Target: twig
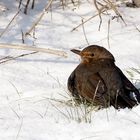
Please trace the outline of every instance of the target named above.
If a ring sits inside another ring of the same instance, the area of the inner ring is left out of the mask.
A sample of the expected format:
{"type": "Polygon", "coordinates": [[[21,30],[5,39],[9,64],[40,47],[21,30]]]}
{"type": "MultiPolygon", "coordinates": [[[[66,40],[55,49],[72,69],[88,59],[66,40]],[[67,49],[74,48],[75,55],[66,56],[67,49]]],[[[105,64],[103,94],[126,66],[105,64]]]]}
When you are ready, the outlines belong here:
{"type": "Polygon", "coordinates": [[[134,25],[137,31],[140,32],[140,29],[135,25],[134,25]]]}
{"type": "Polygon", "coordinates": [[[17,112],[10,106],[10,108],[17,117],[19,120],[21,118],[17,112]]]}
{"type": "Polygon", "coordinates": [[[21,32],[22,40],[23,45],[25,42],[24,38],[24,34],[21,28],[21,32]]]}
{"type": "Polygon", "coordinates": [[[69,120],[69,117],[56,106],[50,102],[53,107],[65,117],[69,120]]]}
{"type": "Polygon", "coordinates": [[[108,46],[110,49],[110,19],[108,22],[108,31],[107,38],[108,46]]]}
{"type": "Polygon", "coordinates": [[[65,5],[64,0],[60,0],[62,4],[63,9],[64,11],[65,5]]]}
{"type": "Polygon", "coordinates": [[[35,27],[36,26],[37,26],[40,21],[43,17],[46,12],[50,6],[53,0],[50,0],[43,10],[43,11],[37,20],[33,23],[31,27],[25,34],[25,36],[29,35],[35,27]]]}
{"type": "MultiPolygon", "coordinates": [[[[77,26],[74,28],[73,28],[71,32],[72,32],[78,28],[92,19],[99,15],[99,13],[98,13],[94,15],[89,18],[82,23],[81,23],[77,26]]],[[[105,12],[106,11],[105,7],[106,9],[106,5],[100,9],[101,13],[105,12]]]]}
{"type": "Polygon", "coordinates": [[[116,14],[117,15],[119,16],[126,26],[127,24],[126,25],[125,21],[122,16],[117,9],[115,4],[112,4],[114,3],[109,0],[104,0],[104,2],[108,3],[106,4],[110,6],[110,10],[111,8],[116,14]]]}
{"type": "Polygon", "coordinates": [[[140,74],[140,70],[137,69],[132,67],[131,70],[132,70],[137,73],[140,74]]]}
{"type": "Polygon", "coordinates": [[[56,55],[64,57],[68,57],[67,56],[66,52],[58,50],[55,50],[47,48],[32,47],[31,46],[23,45],[9,44],[4,44],[0,43],[0,48],[4,48],[15,49],[24,50],[33,51],[47,53],[56,55]]]}
{"type": "Polygon", "coordinates": [[[27,15],[27,11],[30,0],[27,0],[27,2],[25,6],[24,13],[25,14],[27,15]]]}
{"type": "Polygon", "coordinates": [[[17,93],[19,97],[21,97],[20,94],[20,93],[17,88],[12,82],[8,80],[9,82],[13,87],[16,91],[16,93],[17,93]]]}
{"type": "Polygon", "coordinates": [[[47,112],[49,108],[50,103],[47,104],[49,105],[47,105],[44,113],[43,116],[44,118],[47,114],[47,112]]]}
{"type": "Polygon", "coordinates": [[[100,9],[97,7],[96,6],[97,6],[97,4],[95,1],[95,6],[97,9],[98,11],[98,13],[92,16],[86,20],[82,23],[81,23],[71,30],[72,33],[74,31],[81,26],[89,21],[97,16],[101,17],[100,18],[100,22],[99,27],[99,30],[102,22],[101,14],[106,11],[111,9],[115,11],[113,12],[117,13],[115,14],[119,16],[124,23],[126,25],[127,25],[124,20],[122,16],[116,8],[116,6],[119,4],[114,5],[110,0],[103,0],[106,4],[107,5],[103,5],[100,9]]]}
{"type": "Polygon", "coordinates": [[[10,59],[14,57],[8,56],[1,58],[0,61],[7,59],[10,59]]]}
{"type": "Polygon", "coordinates": [[[33,0],[32,3],[32,4],[31,8],[34,9],[35,4],[35,0],[33,0]]]}
{"type": "Polygon", "coordinates": [[[90,139],[95,137],[99,137],[101,135],[93,135],[95,136],[91,136],[85,137],[79,140],[83,140],[90,139]]]}
{"type": "Polygon", "coordinates": [[[3,35],[8,29],[11,24],[18,15],[20,11],[19,9],[12,19],[8,24],[4,30],[0,33],[0,37],[4,36],[3,35]]]}
{"type": "Polygon", "coordinates": [[[44,116],[42,114],[35,110],[31,110],[40,116],[42,119],[44,116]]]}
{"type": "MultiPolygon", "coordinates": [[[[85,39],[87,43],[88,46],[89,44],[85,31],[84,25],[83,23],[82,26],[82,27],[85,39]]],[[[83,22],[83,18],[82,20],[82,24],[83,22]]]]}
{"type": "Polygon", "coordinates": [[[28,53],[16,56],[17,57],[12,57],[6,60],[0,62],[0,64],[5,63],[9,61],[15,60],[15,59],[23,57],[29,55],[37,53],[38,52],[31,52],[33,53],[28,53]]]}
{"type": "Polygon", "coordinates": [[[100,82],[102,81],[99,80],[96,87],[93,99],[93,104],[95,99],[98,89],[99,89],[100,82]]]}
{"type": "Polygon", "coordinates": [[[101,11],[98,7],[97,5],[97,1],[96,0],[92,0],[94,1],[94,4],[98,12],[98,13],[100,20],[99,26],[98,30],[100,31],[101,26],[102,22],[101,11]]]}
{"type": "Polygon", "coordinates": [[[20,9],[22,2],[22,0],[20,0],[19,3],[18,9],[20,9]]]}
{"type": "Polygon", "coordinates": [[[18,139],[20,133],[23,123],[23,118],[22,118],[19,128],[16,138],[16,140],[18,139]]]}
{"type": "Polygon", "coordinates": [[[35,29],[37,28],[34,28],[33,30],[33,34],[32,38],[33,36],[32,46],[35,46],[35,42],[37,38],[36,37],[36,33],[35,29]]]}

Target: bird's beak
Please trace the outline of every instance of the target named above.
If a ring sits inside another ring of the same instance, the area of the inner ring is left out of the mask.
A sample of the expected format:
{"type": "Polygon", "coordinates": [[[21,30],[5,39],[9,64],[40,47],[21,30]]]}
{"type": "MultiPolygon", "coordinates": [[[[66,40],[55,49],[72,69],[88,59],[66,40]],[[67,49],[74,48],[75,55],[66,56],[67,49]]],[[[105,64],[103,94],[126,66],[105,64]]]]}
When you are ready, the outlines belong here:
{"type": "Polygon", "coordinates": [[[80,52],[80,50],[72,49],[71,51],[76,54],[80,55],[81,50],[80,52]]]}

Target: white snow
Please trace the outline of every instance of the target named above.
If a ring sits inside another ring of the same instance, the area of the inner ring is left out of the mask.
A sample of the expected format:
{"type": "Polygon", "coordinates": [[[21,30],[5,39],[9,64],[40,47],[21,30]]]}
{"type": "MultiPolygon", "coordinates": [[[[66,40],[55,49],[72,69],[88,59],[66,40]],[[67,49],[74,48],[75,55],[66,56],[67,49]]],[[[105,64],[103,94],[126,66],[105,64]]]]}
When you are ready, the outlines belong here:
{"type": "MultiPolygon", "coordinates": [[[[78,6],[74,6],[71,4],[63,10],[59,1],[54,1],[52,7],[52,12],[47,12],[35,29],[35,38],[28,36],[25,39],[25,44],[47,48],[63,50],[67,53],[68,57],[66,58],[48,54],[38,53],[0,64],[0,140],[140,140],[140,106],[135,107],[131,110],[126,108],[127,109],[116,110],[112,107],[97,111],[96,109],[89,113],[84,113],[89,109],[82,106],[76,106],[68,105],[71,99],[68,94],[67,85],[67,79],[71,73],[80,62],[80,58],[72,53],[69,49],[76,48],[82,49],[87,46],[87,43],[84,36],[82,26],[71,32],[72,29],[81,23],[81,17],[85,20],[96,14],[96,10],[92,2],[84,1],[78,6]]],[[[118,9],[126,22],[127,26],[119,19],[112,20],[111,19],[112,15],[116,15],[113,12],[109,11],[109,15],[102,15],[103,20],[100,31],[98,31],[99,23],[99,18],[98,16],[87,22],[84,26],[86,34],[89,44],[97,44],[103,46],[113,53],[116,59],[116,63],[131,80],[135,83],[137,87],[140,87],[140,75],[132,70],[131,68],[140,69],[140,33],[136,28],[140,29],[140,19],[139,8],[128,8],[122,5],[118,9]],[[110,49],[107,42],[108,24],[110,18],[110,49]]],[[[38,0],[34,10],[28,10],[28,15],[24,15],[22,11],[15,19],[7,30],[0,39],[0,43],[22,44],[21,30],[25,33],[30,28],[32,24],[38,17],[47,2],[48,1],[42,0],[41,2],[38,0]]],[[[1,0],[0,5],[3,8],[0,11],[0,33],[4,30],[17,11],[18,1],[5,0],[1,0]]],[[[24,53],[28,53],[30,51],[26,51],[7,49],[0,49],[0,58],[7,56],[16,56],[24,53]]]]}

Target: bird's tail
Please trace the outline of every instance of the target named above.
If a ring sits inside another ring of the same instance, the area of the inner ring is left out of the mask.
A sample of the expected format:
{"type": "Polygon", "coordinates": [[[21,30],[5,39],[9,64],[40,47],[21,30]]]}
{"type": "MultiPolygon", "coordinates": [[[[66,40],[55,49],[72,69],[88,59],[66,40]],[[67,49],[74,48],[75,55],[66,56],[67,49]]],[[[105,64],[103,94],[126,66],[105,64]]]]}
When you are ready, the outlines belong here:
{"type": "Polygon", "coordinates": [[[126,107],[132,108],[133,107],[137,105],[138,105],[138,104],[137,100],[132,100],[130,97],[126,96],[122,95],[124,96],[121,96],[124,101],[125,101],[126,105],[126,107]]]}
{"type": "Polygon", "coordinates": [[[130,92],[130,93],[129,97],[134,101],[138,103],[136,104],[140,104],[140,95],[139,91],[135,91],[137,92],[130,92]]]}
{"type": "Polygon", "coordinates": [[[139,104],[140,104],[140,95],[139,91],[135,92],[137,91],[133,92],[135,91],[131,92],[129,90],[129,94],[126,92],[128,91],[124,92],[127,94],[119,94],[120,98],[121,97],[123,104],[120,105],[124,105],[126,107],[131,108],[139,104]]]}

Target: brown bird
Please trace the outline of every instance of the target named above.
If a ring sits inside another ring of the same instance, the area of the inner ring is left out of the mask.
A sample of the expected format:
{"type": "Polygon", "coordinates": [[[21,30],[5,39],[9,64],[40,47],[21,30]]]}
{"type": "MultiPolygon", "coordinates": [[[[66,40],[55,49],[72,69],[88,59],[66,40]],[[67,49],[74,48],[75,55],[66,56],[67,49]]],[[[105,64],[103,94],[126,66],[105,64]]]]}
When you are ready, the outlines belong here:
{"type": "Polygon", "coordinates": [[[73,49],[71,51],[81,56],[81,62],[72,73],[68,79],[68,89],[75,98],[78,99],[83,102],[85,100],[91,103],[96,106],[105,107],[113,106],[117,109],[120,108],[124,108],[126,107],[131,108],[136,105],[140,104],[140,94],[138,90],[127,78],[122,72],[115,64],[115,60],[113,56],[109,51],[102,47],[95,45],[91,45],[82,50],[83,51],[73,49]]]}

